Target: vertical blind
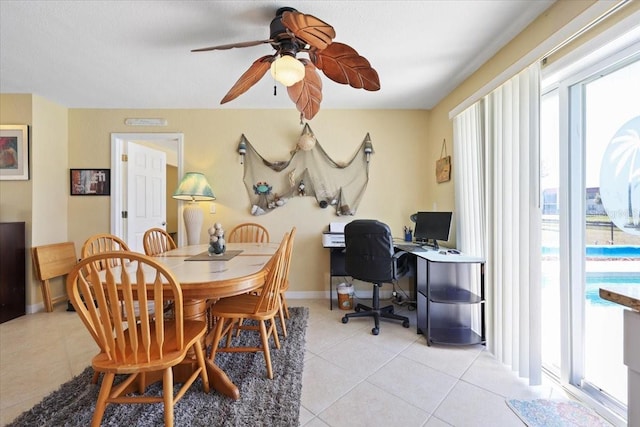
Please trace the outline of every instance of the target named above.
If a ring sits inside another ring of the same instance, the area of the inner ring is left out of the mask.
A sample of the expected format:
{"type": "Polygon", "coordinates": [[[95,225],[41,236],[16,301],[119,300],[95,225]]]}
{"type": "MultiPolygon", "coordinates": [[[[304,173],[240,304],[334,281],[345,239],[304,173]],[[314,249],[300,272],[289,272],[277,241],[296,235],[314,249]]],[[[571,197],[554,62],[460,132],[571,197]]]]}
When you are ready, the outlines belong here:
{"type": "Polygon", "coordinates": [[[538,184],[539,164],[538,147],[540,76],[539,67],[536,63],[520,73],[454,118],[454,150],[459,167],[454,168],[456,183],[456,209],[458,213],[457,244],[463,251],[486,257],[487,347],[499,360],[533,384],[541,384],[540,210],[538,206],[538,184]]]}

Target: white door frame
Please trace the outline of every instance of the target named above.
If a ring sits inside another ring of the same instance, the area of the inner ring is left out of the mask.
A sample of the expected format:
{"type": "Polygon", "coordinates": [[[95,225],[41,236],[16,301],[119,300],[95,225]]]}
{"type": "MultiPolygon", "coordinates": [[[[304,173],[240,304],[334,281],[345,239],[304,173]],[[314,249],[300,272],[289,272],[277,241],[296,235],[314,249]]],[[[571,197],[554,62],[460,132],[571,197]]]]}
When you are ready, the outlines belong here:
{"type": "MultiPolygon", "coordinates": [[[[126,192],[121,190],[128,184],[126,177],[126,169],[121,161],[126,141],[147,141],[167,144],[175,144],[175,149],[177,156],[177,167],[179,180],[183,175],[183,163],[184,135],[181,133],[111,133],[111,188],[110,233],[125,239],[125,225],[122,214],[126,207],[126,192]]],[[[182,245],[184,238],[183,234],[184,222],[182,215],[178,215],[178,245],[182,245]]],[[[168,186],[177,185],[177,183],[167,183],[168,186]]],[[[178,209],[182,207],[180,203],[178,209]]]]}

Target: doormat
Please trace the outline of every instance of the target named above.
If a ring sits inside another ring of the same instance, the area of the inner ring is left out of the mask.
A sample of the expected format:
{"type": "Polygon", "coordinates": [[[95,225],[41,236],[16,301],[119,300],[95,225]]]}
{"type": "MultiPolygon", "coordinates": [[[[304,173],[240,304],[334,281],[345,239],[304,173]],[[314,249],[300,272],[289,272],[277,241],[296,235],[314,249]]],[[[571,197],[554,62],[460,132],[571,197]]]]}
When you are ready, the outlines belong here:
{"type": "Polygon", "coordinates": [[[185,261],[225,261],[229,260],[233,258],[242,252],[242,250],[228,250],[221,254],[215,255],[217,254],[210,255],[208,251],[203,252],[197,255],[185,259],[185,261]]]}
{"type": "Polygon", "coordinates": [[[593,410],[578,402],[569,400],[562,400],[540,399],[529,400],[507,399],[506,403],[527,426],[533,427],[612,427],[612,425],[602,418],[593,410]]]}

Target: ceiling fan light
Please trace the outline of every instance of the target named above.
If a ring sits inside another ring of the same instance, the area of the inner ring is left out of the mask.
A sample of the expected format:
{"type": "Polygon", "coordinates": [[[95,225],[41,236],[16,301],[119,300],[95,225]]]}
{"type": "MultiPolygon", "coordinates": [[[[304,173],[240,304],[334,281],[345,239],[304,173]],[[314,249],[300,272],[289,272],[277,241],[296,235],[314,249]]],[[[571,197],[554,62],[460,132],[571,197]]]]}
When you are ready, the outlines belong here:
{"type": "Polygon", "coordinates": [[[286,86],[291,86],[303,79],[305,75],[305,68],[304,64],[291,55],[285,55],[287,54],[281,56],[271,63],[270,71],[274,79],[286,86]]]}

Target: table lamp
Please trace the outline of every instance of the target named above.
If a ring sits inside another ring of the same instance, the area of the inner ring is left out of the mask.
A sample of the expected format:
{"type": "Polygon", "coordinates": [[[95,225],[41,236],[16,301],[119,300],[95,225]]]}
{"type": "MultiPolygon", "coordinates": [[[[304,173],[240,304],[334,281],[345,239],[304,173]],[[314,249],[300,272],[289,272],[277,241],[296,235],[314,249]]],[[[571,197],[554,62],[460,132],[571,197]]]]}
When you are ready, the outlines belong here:
{"type": "Polygon", "coordinates": [[[191,172],[187,172],[182,179],[172,197],[178,200],[190,201],[183,209],[183,216],[187,234],[187,239],[188,245],[200,244],[200,236],[203,220],[203,213],[196,203],[199,201],[209,201],[215,199],[212,189],[203,173],[191,172]]]}

